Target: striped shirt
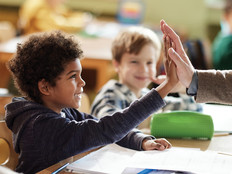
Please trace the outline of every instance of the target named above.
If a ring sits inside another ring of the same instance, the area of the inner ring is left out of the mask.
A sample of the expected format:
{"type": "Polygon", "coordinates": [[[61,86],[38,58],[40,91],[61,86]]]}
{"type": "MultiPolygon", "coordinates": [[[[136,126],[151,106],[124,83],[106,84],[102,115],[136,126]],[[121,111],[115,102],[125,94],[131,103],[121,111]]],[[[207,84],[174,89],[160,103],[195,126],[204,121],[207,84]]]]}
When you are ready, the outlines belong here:
{"type": "MultiPolygon", "coordinates": [[[[96,96],[92,104],[91,109],[91,114],[99,118],[103,117],[107,115],[111,115],[116,112],[126,108],[127,107],[134,101],[137,99],[136,95],[125,85],[120,83],[116,80],[110,80],[105,84],[96,96]]],[[[175,110],[181,110],[202,111],[202,105],[200,104],[195,103],[193,97],[185,95],[186,94],[180,94],[179,93],[180,97],[176,97],[168,96],[164,98],[165,103],[166,101],[166,105],[162,110],[162,111],[175,110]]],[[[146,94],[149,90],[148,88],[145,88],[141,90],[141,94],[142,96],[146,94]]]]}

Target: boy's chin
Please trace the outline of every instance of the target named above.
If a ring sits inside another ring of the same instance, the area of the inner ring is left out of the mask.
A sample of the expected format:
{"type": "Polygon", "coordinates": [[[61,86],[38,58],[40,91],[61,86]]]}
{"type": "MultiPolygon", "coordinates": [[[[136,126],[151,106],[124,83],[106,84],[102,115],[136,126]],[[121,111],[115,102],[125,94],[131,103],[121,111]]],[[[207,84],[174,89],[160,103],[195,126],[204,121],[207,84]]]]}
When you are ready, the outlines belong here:
{"type": "Polygon", "coordinates": [[[79,104],[75,104],[77,105],[73,108],[79,109],[81,106],[80,102],[79,104]]]}
{"type": "Polygon", "coordinates": [[[140,89],[147,88],[149,84],[142,84],[144,85],[140,84],[138,87],[138,89],[140,89]]]}

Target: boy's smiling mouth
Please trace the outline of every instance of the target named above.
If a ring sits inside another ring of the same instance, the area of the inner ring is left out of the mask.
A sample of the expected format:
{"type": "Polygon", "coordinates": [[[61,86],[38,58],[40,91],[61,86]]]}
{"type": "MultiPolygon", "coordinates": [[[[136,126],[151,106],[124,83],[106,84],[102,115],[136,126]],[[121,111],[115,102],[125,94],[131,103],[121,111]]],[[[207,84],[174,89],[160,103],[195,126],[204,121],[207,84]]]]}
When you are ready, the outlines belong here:
{"type": "Polygon", "coordinates": [[[83,92],[74,94],[75,97],[81,99],[82,97],[81,93],[82,94],[82,93],[83,92]]]}
{"type": "Polygon", "coordinates": [[[138,80],[146,80],[150,78],[146,77],[140,76],[136,76],[134,77],[138,80]]]}

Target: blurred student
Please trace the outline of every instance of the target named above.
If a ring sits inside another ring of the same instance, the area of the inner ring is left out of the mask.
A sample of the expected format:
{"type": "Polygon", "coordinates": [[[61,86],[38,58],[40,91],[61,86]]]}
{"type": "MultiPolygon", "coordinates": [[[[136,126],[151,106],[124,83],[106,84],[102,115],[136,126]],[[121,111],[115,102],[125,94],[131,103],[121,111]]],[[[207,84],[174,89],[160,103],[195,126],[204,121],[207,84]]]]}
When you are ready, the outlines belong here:
{"type": "Polygon", "coordinates": [[[25,0],[25,1],[22,6],[19,13],[19,28],[21,28],[22,35],[23,34],[30,34],[36,32],[48,31],[56,29],[64,31],[70,33],[74,33],[79,31],[89,22],[91,18],[89,14],[82,12],[75,12],[68,9],[64,6],[64,2],[67,0],[25,0]]]}
{"type": "Polygon", "coordinates": [[[177,69],[177,74],[180,81],[187,89],[186,91],[188,95],[195,96],[196,102],[202,103],[206,102],[219,103],[228,104],[232,104],[232,89],[231,91],[232,83],[232,70],[217,71],[215,70],[196,70],[192,65],[186,53],[183,48],[182,44],[179,37],[170,26],[167,25],[164,20],[161,20],[161,29],[166,36],[170,37],[173,43],[174,41],[175,49],[171,48],[168,50],[170,58],[175,62],[177,69]]]}
{"type": "MultiPolygon", "coordinates": [[[[149,89],[147,87],[152,81],[156,83],[156,69],[157,63],[159,59],[161,50],[161,43],[157,35],[151,30],[147,28],[141,27],[131,27],[118,34],[114,40],[112,44],[112,54],[113,58],[112,62],[116,72],[118,76],[118,80],[112,79],[107,82],[102,88],[95,98],[92,104],[91,110],[91,114],[95,115],[96,117],[101,118],[106,115],[110,115],[117,111],[124,109],[129,106],[132,102],[148,93],[149,89]]],[[[163,111],[172,110],[188,110],[199,111],[203,108],[200,104],[196,104],[193,98],[186,95],[187,94],[182,94],[181,97],[171,97],[169,96],[164,98],[166,105],[163,109],[163,111]]],[[[138,128],[148,128],[150,124],[149,120],[145,123],[138,128]]]]}
{"type": "Polygon", "coordinates": [[[167,79],[159,86],[155,89],[153,89],[143,97],[136,101],[123,111],[114,113],[112,116],[106,116],[100,119],[85,113],[80,112],[75,108],[79,108],[81,101],[81,96],[85,83],[81,76],[82,69],[80,61],[83,52],[74,36],[70,36],[60,32],[51,32],[40,34],[35,34],[28,38],[26,42],[18,46],[16,55],[10,60],[8,65],[15,81],[16,86],[24,97],[17,97],[13,99],[12,103],[6,105],[6,120],[7,126],[13,131],[13,137],[14,149],[19,155],[19,162],[16,169],[17,172],[30,173],[35,173],[48,167],[62,160],[77,154],[102,146],[112,143],[116,143],[124,147],[139,150],[163,150],[171,147],[171,145],[166,139],[156,139],[152,136],[143,134],[132,129],[153,113],[165,105],[163,99],[176,85],[179,82],[176,73],[174,64],[170,60],[166,60],[167,79]]]}
{"type": "Polygon", "coordinates": [[[227,0],[225,1],[224,14],[224,18],[222,22],[221,23],[221,30],[216,37],[212,45],[212,54],[213,68],[220,70],[225,70],[232,69],[232,0],[227,0]]]}

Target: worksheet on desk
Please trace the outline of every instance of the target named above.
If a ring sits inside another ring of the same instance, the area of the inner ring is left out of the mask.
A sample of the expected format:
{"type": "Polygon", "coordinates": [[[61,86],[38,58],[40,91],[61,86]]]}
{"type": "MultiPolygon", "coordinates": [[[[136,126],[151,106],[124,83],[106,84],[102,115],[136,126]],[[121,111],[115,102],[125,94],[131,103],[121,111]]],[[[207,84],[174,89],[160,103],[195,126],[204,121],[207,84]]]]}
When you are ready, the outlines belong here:
{"type": "Polygon", "coordinates": [[[227,174],[232,171],[232,156],[219,154],[213,151],[207,151],[203,152],[198,149],[184,148],[174,148],[168,149],[164,151],[136,151],[121,147],[115,144],[104,147],[86,156],[81,159],[76,161],[66,168],[79,172],[88,173],[108,173],[117,174],[122,173],[125,168],[139,168],[162,169],[171,170],[186,171],[195,172],[199,174],[203,173],[206,174],[227,174]]]}
{"type": "Polygon", "coordinates": [[[232,156],[219,154],[213,151],[207,151],[203,152],[203,151],[190,150],[186,148],[174,148],[164,151],[149,151],[139,152],[134,155],[131,161],[128,165],[130,167],[134,167],[138,166],[141,168],[152,168],[173,170],[182,171],[188,171],[199,174],[229,174],[232,170],[232,156]]]}
{"type": "Polygon", "coordinates": [[[78,172],[89,173],[110,173],[121,174],[124,169],[130,161],[130,160],[137,151],[126,148],[121,147],[115,144],[111,144],[104,147],[98,150],[93,152],[69,165],[67,169],[73,170],[78,172]]]}

